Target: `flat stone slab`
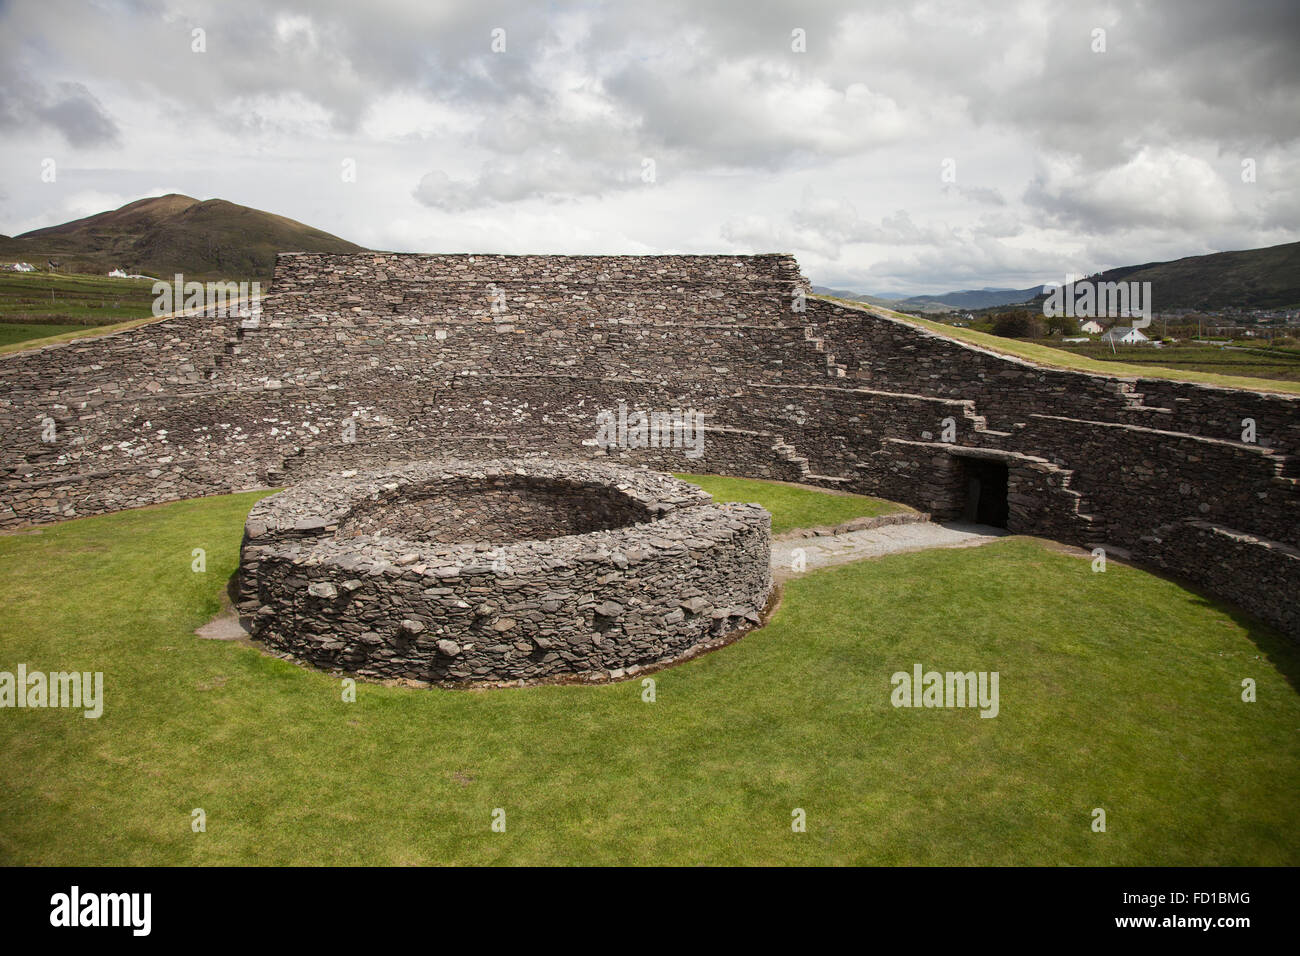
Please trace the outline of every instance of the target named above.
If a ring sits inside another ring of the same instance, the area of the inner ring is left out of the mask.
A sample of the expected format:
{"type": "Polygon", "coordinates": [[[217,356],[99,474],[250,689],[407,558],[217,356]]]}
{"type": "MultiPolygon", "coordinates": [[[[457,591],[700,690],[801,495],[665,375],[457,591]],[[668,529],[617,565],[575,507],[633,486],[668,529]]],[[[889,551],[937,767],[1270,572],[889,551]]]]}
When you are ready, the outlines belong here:
{"type": "Polygon", "coordinates": [[[987,526],[957,522],[941,524],[921,521],[879,527],[827,536],[773,541],[771,559],[774,575],[780,578],[797,577],[801,572],[792,571],[794,551],[801,548],[804,553],[805,573],[819,568],[898,553],[938,548],[959,548],[980,546],[1008,535],[1005,530],[987,526]]]}
{"type": "Polygon", "coordinates": [[[237,616],[232,612],[225,611],[195,631],[196,636],[204,639],[221,640],[237,640],[250,637],[248,633],[241,625],[237,616]]]}

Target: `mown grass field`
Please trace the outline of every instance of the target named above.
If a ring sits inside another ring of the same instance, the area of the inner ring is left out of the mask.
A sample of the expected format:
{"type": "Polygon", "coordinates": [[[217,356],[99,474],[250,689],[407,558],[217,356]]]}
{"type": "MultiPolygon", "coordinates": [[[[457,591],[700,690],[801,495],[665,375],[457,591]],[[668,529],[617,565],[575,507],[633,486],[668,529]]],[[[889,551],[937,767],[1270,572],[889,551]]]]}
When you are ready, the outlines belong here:
{"type": "Polygon", "coordinates": [[[251,646],[198,639],[191,631],[211,617],[236,562],[243,520],[257,493],[178,503],[0,536],[0,669],[104,671],[105,711],[97,721],[59,710],[0,710],[0,864],[765,864],[1300,864],[1300,704],[1296,650],[1273,634],[1170,582],[1112,562],[1106,573],[1031,539],[1011,538],[977,549],[911,553],[819,571],[790,583],[772,623],[722,650],[656,674],[656,701],[644,703],[642,682],[470,692],[360,685],[355,704],[342,701],[339,679],[265,656],[251,646]],[[982,720],[974,710],[897,710],[889,704],[891,674],[919,662],[928,668],[1000,671],[1000,715],[982,720]],[[1243,677],[1258,681],[1258,703],[1240,701],[1243,677]],[[190,570],[196,546],[207,549],[206,573],[190,570]],[[1105,834],[1089,829],[1097,806],[1108,813],[1105,834]],[[807,812],[807,833],[790,830],[795,807],[807,812]],[[192,809],[206,811],[206,833],[191,832],[192,809]],[[491,832],[493,809],[506,810],[506,833],[491,832]]]}

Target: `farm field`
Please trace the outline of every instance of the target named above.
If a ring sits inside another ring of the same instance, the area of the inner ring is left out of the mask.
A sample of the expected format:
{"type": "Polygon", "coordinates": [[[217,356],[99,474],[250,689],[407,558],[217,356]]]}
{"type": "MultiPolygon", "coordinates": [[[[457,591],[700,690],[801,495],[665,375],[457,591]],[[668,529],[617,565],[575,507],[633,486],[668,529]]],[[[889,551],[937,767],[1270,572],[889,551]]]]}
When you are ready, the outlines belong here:
{"type": "Polygon", "coordinates": [[[1050,346],[1064,352],[1100,362],[1116,362],[1139,367],[1147,366],[1204,373],[1277,379],[1300,384],[1300,350],[1276,348],[1245,344],[1226,347],[1192,344],[1155,347],[1118,347],[1113,354],[1109,345],[1098,343],[1050,346]]]}
{"type": "Polygon", "coordinates": [[[0,323],[72,325],[103,325],[152,316],[152,281],[111,278],[104,276],[40,272],[18,273],[0,271],[0,323]]]}

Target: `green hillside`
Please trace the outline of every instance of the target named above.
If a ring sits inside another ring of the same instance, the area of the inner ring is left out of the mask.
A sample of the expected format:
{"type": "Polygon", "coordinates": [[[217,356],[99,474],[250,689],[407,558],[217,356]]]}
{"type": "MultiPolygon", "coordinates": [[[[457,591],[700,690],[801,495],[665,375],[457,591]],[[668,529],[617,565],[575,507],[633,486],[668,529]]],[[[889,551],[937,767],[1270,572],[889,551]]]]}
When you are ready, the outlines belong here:
{"type": "Polygon", "coordinates": [[[1300,307],[1300,242],[1259,249],[1225,252],[1111,269],[1089,278],[1096,281],[1151,282],[1152,301],[1157,312],[1173,309],[1219,310],[1287,309],[1300,307]]]}
{"type": "Polygon", "coordinates": [[[196,280],[221,279],[270,281],[277,252],[357,252],[363,248],[327,233],[288,218],[218,199],[200,201],[188,196],[172,194],[130,202],[121,208],[59,225],[35,230],[16,237],[0,237],[0,260],[26,261],[42,269],[48,260],[57,260],[61,272],[104,274],[115,268],[162,278],[179,272],[196,280]]]}

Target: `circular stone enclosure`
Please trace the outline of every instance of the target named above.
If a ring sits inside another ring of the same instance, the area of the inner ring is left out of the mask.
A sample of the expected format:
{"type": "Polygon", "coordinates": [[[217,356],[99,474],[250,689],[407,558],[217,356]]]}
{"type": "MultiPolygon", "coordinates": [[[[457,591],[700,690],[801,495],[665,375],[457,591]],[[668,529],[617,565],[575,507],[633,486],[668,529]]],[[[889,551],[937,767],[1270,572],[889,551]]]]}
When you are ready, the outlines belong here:
{"type": "Polygon", "coordinates": [[[396,489],[382,491],[376,498],[358,503],[340,524],[338,532],[341,537],[372,535],[443,544],[482,542],[500,544],[609,530],[650,520],[656,516],[645,504],[607,484],[592,483],[583,484],[547,476],[509,473],[482,478],[454,478],[422,484],[402,484],[396,489]]]}
{"type": "Polygon", "coordinates": [[[759,623],[771,589],[769,514],[757,505],[718,504],[697,487],[662,474],[596,464],[526,460],[499,462],[427,462],[363,474],[350,472],[314,479],[258,502],[247,518],[239,571],[239,609],[254,637],[294,660],[375,679],[401,678],[436,683],[490,683],[564,678],[617,679],[678,658],[731,632],[759,623]]]}

